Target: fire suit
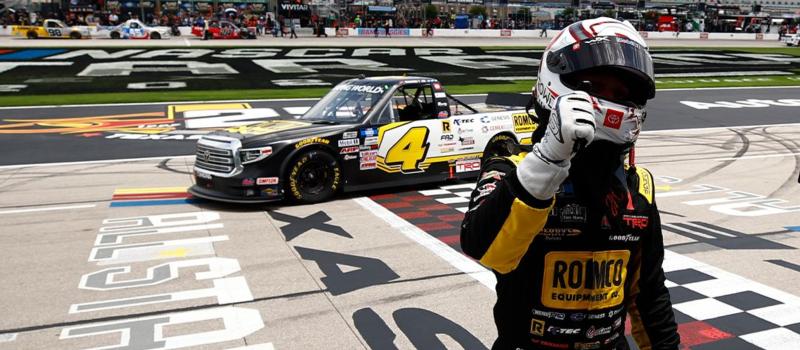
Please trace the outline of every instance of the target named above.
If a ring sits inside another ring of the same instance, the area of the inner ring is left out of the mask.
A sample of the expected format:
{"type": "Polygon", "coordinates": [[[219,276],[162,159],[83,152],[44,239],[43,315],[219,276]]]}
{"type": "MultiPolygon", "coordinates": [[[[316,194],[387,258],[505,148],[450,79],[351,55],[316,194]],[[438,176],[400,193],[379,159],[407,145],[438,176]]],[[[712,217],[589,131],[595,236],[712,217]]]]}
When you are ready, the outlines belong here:
{"type": "Polygon", "coordinates": [[[633,337],[641,349],[677,349],[680,342],[662,267],[663,243],[658,211],[654,199],[652,175],[644,168],[619,166],[613,187],[598,189],[601,206],[577,193],[570,176],[561,186],[553,199],[542,201],[529,194],[521,185],[514,169],[521,156],[503,158],[495,158],[485,163],[461,228],[461,243],[463,251],[494,271],[497,278],[496,290],[498,298],[494,308],[494,316],[499,336],[492,349],[628,349],[628,344],[624,334],[626,318],[630,317],[633,337]]]}

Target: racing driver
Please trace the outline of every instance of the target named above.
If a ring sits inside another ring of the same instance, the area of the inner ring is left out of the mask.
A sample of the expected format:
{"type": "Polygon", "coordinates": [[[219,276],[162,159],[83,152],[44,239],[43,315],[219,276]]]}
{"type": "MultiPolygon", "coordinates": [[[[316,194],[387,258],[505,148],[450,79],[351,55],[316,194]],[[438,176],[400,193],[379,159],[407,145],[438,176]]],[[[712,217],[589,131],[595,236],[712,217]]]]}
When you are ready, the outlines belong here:
{"type": "Polygon", "coordinates": [[[506,157],[497,157],[486,161],[462,225],[461,242],[463,251],[494,271],[497,279],[494,315],[498,336],[492,349],[629,349],[624,332],[626,319],[630,317],[633,337],[641,349],[678,349],[680,341],[662,266],[664,251],[658,211],[654,199],[652,176],[646,169],[624,164],[636,140],[645,117],[644,105],[655,95],[653,64],[644,40],[629,23],[606,18],[598,18],[574,23],[557,34],[544,52],[532,98],[539,125],[533,136],[532,152],[506,157]]]}

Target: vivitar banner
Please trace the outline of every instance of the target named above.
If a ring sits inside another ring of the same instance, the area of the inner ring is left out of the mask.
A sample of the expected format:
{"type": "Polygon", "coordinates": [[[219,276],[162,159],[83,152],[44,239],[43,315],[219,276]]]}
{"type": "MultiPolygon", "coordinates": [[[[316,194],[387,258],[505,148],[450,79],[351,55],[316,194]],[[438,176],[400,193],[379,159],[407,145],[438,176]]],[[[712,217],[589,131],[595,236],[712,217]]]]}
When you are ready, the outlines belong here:
{"type": "MultiPolygon", "coordinates": [[[[53,94],[158,90],[197,90],[331,87],[341,81],[362,74],[369,76],[408,74],[438,78],[447,86],[458,84],[493,84],[535,79],[542,52],[529,49],[491,49],[450,47],[412,48],[189,48],[67,49],[63,48],[21,49],[0,49],[0,95],[53,94]]],[[[780,54],[756,54],[732,51],[687,51],[672,50],[653,52],[657,78],[678,75],[685,77],[709,78],[716,76],[794,74],[793,70],[800,69],[800,57],[780,54]]],[[[371,28],[362,28],[362,35],[375,35],[371,28]]],[[[395,30],[391,35],[404,35],[395,30]]]]}
{"type": "Polygon", "coordinates": [[[308,4],[292,2],[283,1],[278,4],[278,14],[283,16],[287,18],[291,18],[310,17],[311,15],[310,8],[308,4]]]}

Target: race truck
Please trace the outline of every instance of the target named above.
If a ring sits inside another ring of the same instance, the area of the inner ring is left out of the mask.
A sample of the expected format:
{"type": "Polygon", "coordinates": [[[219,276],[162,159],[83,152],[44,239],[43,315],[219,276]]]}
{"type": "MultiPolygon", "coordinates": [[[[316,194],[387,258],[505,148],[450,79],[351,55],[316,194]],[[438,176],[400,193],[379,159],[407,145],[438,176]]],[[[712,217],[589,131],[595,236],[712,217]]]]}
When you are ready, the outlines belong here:
{"type": "Polygon", "coordinates": [[[98,26],[98,31],[105,30],[109,30],[109,37],[112,39],[156,39],[169,38],[170,34],[168,28],[164,27],[152,27],[148,26],[136,19],[131,19],[117,26],[98,26]]]}
{"type": "Polygon", "coordinates": [[[787,36],[783,38],[784,43],[785,42],[787,46],[800,46],[800,33],[795,33],[797,34],[787,36]]]}
{"type": "Polygon", "coordinates": [[[240,203],[261,203],[289,199],[299,203],[312,203],[328,200],[340,191],[353,191],[474,177],[478,175],[482,160],[491,155],[509,155],[516,152],[519,144],[530,144],[531,133],[536,129],[535,119],[524,110],[490,105],[467,105],[447,93],[436,79],[424,77],[364,77],[342,81],[303,115],[295,119],[274,120],[212,132],[197,141],[194,169],[195,185],[188,190],[195,196],[218,201],[240,203]]]}
{"type": "Polygon", "coordinates": [[[78,26],[70,27],[65,25],[62,21],[54,19],[48,19],[44,21],[42,26],[12,26],[12,35],[23,36],[23,35],[29,39],[46,38],[68,38],[73,39],[90,38],[90,28],[85,26],[78,26]]]}
{"type": "Polygon", "coordinates": [[[216,39],[256,39],[256,35],[254,31],[249,30],[246,28],[240,28],[231,22],[227,21],[212,21],[206,22],[206,26],[192,26],[192,34],[205,40],[216,39]]]}

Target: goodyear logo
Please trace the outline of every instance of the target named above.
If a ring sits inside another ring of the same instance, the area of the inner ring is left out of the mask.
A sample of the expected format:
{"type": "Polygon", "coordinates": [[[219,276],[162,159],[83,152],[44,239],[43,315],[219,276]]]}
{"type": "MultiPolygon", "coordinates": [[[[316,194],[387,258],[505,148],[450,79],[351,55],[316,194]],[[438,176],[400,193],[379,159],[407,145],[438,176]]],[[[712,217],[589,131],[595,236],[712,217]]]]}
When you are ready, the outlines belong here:
{"type": "Polygon", "coordinates": [[[512,118],[514,123],[514,131],[517,133],[522,133],[533,132],[537,126],[531,118],[527,113],[515,113],[517,114],[512,114],[512,118]]]}
{"type": "Polygon", "coordinates": [[[578,309],[599,309],[620,305],[624,299],[624,285],[630,253],[624,249],[613,251],[587,252],[550,252],[545,257],[545,270],[541,297],[543,305],[552,308],[573,310],[578,309]]]}
{"type": "Polygon", "coordinates": [[[298,142],[295,146],[296,150],[304,146],[312,144],[323,144],[327,145],[331,142],[327,139],[316,137],[311,137],[313,138],[304,139],[298,142]]]}

